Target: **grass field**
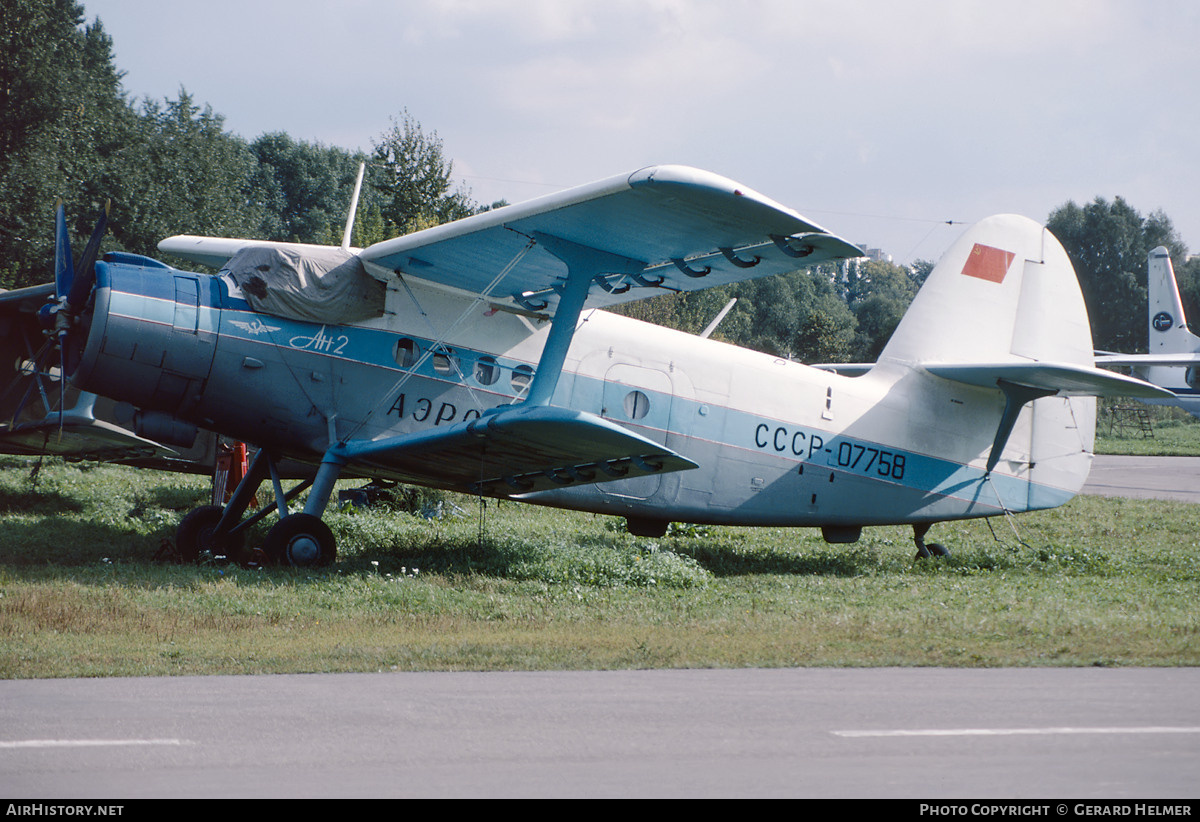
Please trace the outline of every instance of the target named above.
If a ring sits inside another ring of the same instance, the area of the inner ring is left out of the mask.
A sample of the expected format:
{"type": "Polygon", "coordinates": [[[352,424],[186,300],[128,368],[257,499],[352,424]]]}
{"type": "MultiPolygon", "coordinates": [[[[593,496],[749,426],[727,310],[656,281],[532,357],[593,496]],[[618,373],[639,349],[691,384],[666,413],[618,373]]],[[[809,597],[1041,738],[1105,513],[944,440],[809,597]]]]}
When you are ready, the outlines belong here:
{"type": "Polygon", "coordinates": [[[917,561],[907,528],[868,528],[857,545],[827,546],[813,529],[678,528],[663,539],[633,538],[618,519],[501,503],[447,497],[448,515],[434,521],[398,511],[350,509],[327,516],[339,541],[339,562],[319,572],[278,569],[245,570],[222,562],[183,566],[155,556],[171,540],[180,515],[206,499],[208,479],[88,464],[35,463],[13,459],[0,464],[0,678],[401,670],[505,670],[763,666],[991,666],[1200,665],[1200,505],[1080,497],[1061,509],[998,520],[940,524],[929,535],[953,550],[952,558],[917,561]]]}
{"type": "Polygon", "coordinates": [[[1097,421],[1097,435],[1096,452],[1107,454],[1157,456],[1200,456],[1200,420],[1176,408],[1135,405],[1121,409],[1103,408],[1097,421]],[[1143,431],[1138,423],[1137,412],[1145,412],[1145,418],[1149,425],[1149,431],[1143,431]]]}

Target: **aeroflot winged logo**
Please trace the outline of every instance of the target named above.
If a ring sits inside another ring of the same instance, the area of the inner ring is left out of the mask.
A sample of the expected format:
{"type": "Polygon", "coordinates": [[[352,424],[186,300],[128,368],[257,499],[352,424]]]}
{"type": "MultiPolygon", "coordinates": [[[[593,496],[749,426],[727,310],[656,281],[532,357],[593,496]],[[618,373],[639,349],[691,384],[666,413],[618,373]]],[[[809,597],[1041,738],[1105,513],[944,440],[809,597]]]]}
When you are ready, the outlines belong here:
{"type": "Polygon", "coordinates": [[[1015,253],[977,243],[973,247],[962,270],[962,274],[996,283],[1002,283],[1014,257],[1015,253]]]}
{"type": "Polygon", "coordinates": [[[247,322],[234,320],[229,321],[234,325],[240,328],[250,334],[256,336],[262,333],[268,333],[280,330],[280,327],[270,326],[265,325],[261,320],[256,318],[253,322],[247,322]]]}

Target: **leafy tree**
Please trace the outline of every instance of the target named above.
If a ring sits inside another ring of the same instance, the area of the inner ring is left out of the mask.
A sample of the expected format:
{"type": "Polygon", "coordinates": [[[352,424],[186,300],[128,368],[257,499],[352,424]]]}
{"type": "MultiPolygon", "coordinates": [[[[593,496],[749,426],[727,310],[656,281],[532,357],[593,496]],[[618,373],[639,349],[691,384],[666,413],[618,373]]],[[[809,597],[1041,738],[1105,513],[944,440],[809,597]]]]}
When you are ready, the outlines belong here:
{"type": "Polygon", "coordinates": [[[920,259],[913,262],[909,268],[909,276],[918,289],[923,285],[932,271],[936,264],[936,261],[920,259]]]}
{"type": "Polygon", "coordinates": [[[103,181],[113,197],[120,217],[113,221],[113,237],[126,250],[155,256],[157,242],[164,237],[181,233],[215,236],[262,238],[273,221],[267,200],[272,188],[245,140],[224,132],[224,119],[208,106],[199,107],[184,89],[176,100],[146,101],[126,144],[116,154],[103,181]]]}
{"type": "Polygon", "coordinates": [[[1176,265],[1182,264],[1186,249],[1167,216],[1159,210],[1146,218],[1119,196],[1110,202],[1098,197],[1091,203],[1082,207],[1070,201],[1051,213],[1046,225],[1065,248],[1076,271],[1091,320],[1094,347],[1131,353],[1146,350],[1147,257],[1150,250],[1161,245],[1167,247],[1176,265]]]}
{"type": "Polygon", "coordinates": [[[73,219],[74,238],[86,237],[103,198],[97,196],[93,183],[114,147],[120,145],[132,117],[120,88],[120,75],[112,62],[112,43],[98,21],[84,28],[82,7],[73,0],[8,0],[0,6],[0,200],[6,205],[0,220],[0,285],[17,286],[46,281],[52,272],[53,244],[53,211],[56,200],[62,199],[73,219]]]}
{"type": "Polygon", "coordinates": [[[380,195],[382,216],[405,233],[471,215],[478,209],[467,193],[453,188],[451,179],[453,163],[444,156],[442,142],[435,132],[426,135],[418,122],[405,110],[398,121],[393,119],[391,127],[373,145],[372,160],[376,167],[371,184],[380,195]]]}
{"type": "MultiPolygon", "coordinates": [[[[734,293],[734,286],[724,286],[687,292],[666,293],[629,303],[621,304],[612,308],[614,312],[666,327],[698,334],[715,318],[734,293]]],[[[729,325],[728,317],[718,328],[715,337],[719,339],[728,339],[729,325]]]]}
{"type": "Polygon", "coordinates": [[[1189,323],[1194,334],[1200,327],[1200,257],[1192,257],[1176,269],[1176,277],[1186,316],[1190,318],[1189,323]]]}
{"type": "Polygon", "coordinates": [[[730,299],[736,297],[737,302],[713,334],[713,338],[781,357],[806,362],[846,362],[853,350],[856,320],[832,285],[829,273],[823,267],[685,293],[662,295],[616,306],[613,310],[624,315],[691,333],[699,333],[711,322],[730,299]]]}
{"type": "Polygon", "coordinates": [[[845,286],[847,302],[857,321],[853,350],[854,360],[862,362],[875,362],[918,291],[918,283],[909,270],[888,262],[872,260],[852,260],[846,264],[845,286]]]}
{"type": "MultiPolygon", "coordinates": [[[[271,223],[265,227],[268,239],[340,245],[359,165],[367,161],[366,155],[339,148],[295,141],[283,131],[261,135],[250,146],[266,179],[265,191],[271,223]]],[[[360,194],[358,214],[376,213],[382,216],[380,198],[374,188],[365,184],[360,194]]],[[[360,231],[356,219],[356,233],[360,231]]]]}
{"type": "Polygon", "coordinates": [[[828,276],[820,270],[806,271],[747,281],[733,286],[733,293],[739,300],[717,333],[731,342],[788,359],[810,362],[844,361],[850,354],[856,323],[854,317],[835,290],[828,276]]]}

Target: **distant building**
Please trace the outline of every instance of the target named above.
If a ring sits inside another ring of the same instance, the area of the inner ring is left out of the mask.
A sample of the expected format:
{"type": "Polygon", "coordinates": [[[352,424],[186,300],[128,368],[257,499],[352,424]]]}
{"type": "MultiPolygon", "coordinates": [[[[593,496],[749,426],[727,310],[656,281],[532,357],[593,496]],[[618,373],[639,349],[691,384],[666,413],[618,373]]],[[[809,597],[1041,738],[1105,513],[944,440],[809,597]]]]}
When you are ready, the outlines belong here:
{"type": "Polygon", "coordinates": [[[864,257],[873,261],[891,263],[893,262],[893,257],[882,250],[877,248],[873,248],[862,245],[864,252],[864,257]]]}

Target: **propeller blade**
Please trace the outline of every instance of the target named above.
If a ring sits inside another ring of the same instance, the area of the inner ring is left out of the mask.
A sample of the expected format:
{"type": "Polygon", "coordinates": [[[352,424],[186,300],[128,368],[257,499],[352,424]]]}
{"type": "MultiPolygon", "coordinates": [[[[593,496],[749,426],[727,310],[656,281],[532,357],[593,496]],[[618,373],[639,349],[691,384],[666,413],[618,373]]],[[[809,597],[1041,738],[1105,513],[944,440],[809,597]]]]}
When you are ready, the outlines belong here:
{"type": "Polygon", "coordinates": [[[111,205],[111,200],[106,200],[103,210],[79,261],[74,270],[74,279],[67,295],[67,305],[73,308],[77,308],[85,302],[90,292],[95,279],[94,264],[98,254],[100,244],[106,231],[111,205]]]}
{"type": "Polygon", "coordinates": [[[60,362],[60,371],[59,380],[60,394],[58,414],[58,442],[61,442],[63,433],[65,402],[66,380],[66,368],[65,345],[59,344],[60,362]]]}
{"type": "Polygon", "coordinates": [[[69,292],[74,279],[74,265],[66,223],[64,207],[60,200],[57,206],[56,213],[55,244],[55,274],[56,294],[61,298],[69,292]]]}

